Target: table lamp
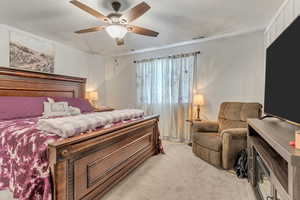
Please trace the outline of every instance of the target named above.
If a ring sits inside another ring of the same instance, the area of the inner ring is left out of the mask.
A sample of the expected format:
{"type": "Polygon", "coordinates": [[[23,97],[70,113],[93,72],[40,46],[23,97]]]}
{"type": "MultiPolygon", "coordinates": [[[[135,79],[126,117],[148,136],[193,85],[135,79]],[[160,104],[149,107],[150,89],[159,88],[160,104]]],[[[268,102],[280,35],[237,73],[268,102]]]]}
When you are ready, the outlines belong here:
{"type": "Polygon", "coordinates": [[[193,102],[195,106],[196,104],[197,108],[197,118],[194,120],[198,121],[201,121],[200,116],[200,106],[204,104],[204,98],[202,94],[196,94],[195,96],[194,94],[193,102]]]}
{"type": "Polygon", "coordinates": [[[98,92],[96,91],[90,91],[92,92],[87,92],[87,98],[96,109],[97,107],[97,102],[99,98],[98,97],[98,92]]]}

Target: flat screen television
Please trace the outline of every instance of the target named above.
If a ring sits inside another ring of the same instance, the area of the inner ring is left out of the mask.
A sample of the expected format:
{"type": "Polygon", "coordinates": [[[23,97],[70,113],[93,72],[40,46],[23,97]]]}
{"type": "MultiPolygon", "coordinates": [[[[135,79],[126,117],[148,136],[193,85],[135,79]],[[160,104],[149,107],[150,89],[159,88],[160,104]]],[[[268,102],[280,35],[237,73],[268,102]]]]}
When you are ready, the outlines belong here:
{"type": "Polygon", "coordinates": [[[264,112],[268,115],[270,115],[293,122],[299,125],[300,123],[300,16],[298,16],[296,20],[267,48],[266,67],[265,97],[264,108],[264,112]]]}

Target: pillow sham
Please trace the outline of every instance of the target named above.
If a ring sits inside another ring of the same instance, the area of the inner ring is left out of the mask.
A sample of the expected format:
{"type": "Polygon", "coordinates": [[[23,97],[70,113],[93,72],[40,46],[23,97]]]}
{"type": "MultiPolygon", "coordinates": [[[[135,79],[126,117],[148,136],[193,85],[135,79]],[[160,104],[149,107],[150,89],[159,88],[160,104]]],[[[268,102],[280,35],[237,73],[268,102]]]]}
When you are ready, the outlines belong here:
{"type": "Polygon", "coordinates": [[[43,103],[48,99],[45,97],[27,97],[7,96],[0,96],[0,120],[9,120],[21,118],[26,118],[42,116],[44,109],[43,103]]]}
{"type": "Polygon", "coordinates": [[[93,106],[92,106],[88,100],[82,98],[78,98],[62,97],[53,97],[54,101],[57,102],[68,102],[68,105],[74,107],[79,108],[82,113],[89,112],[93,112],[94,110],[93,106]]]}
{"type": "Polygon", "coordinates": [[[69,106],[68,109],[68,113],[69,111],[70,115],[74,116],[72,115],[77,115],[81,114],[81,113],[80,109],[75,107],[69,106]]]}

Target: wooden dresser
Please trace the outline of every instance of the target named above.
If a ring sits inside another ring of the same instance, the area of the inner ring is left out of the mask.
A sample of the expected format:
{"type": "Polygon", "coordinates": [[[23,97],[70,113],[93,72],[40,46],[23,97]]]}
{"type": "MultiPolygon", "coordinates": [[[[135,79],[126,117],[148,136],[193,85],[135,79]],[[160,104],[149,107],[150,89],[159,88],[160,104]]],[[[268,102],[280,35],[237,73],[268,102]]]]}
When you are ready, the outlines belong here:
{"type": "Polygon", "coordinates": [[[253,187],[259,200],[300,200],[300,150],[295,149],[295,147],[289,145],[290,141],[295,141],[295,130],[300,129],[300,127],[295,126],[275,118],[263,119],[265,120],[253,119],[248,120],[248,158],[249,168],[248,173],[249,181],[253,187]],[[259,167],[263,165],[265,167],[259,167]],[[259,169],[264,168],[266,169],[259,169]]]}

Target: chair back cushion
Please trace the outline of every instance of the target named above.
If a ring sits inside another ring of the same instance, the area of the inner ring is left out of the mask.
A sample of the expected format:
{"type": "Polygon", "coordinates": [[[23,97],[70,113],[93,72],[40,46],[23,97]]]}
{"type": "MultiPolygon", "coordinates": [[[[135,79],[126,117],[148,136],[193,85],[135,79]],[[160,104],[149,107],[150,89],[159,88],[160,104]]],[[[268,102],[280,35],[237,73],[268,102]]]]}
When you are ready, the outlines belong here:
{"type": "Polygon", "coordinates": [[[225,102],[220,105],[219,119],[219,132],[220,132],[226,129],[235,128],[246,128],[247,126],[246,120],[249,118],[258,118],[262,115],[261,114],[262,105],[258,103],[252,103],[232,102],[225,102]]]}

